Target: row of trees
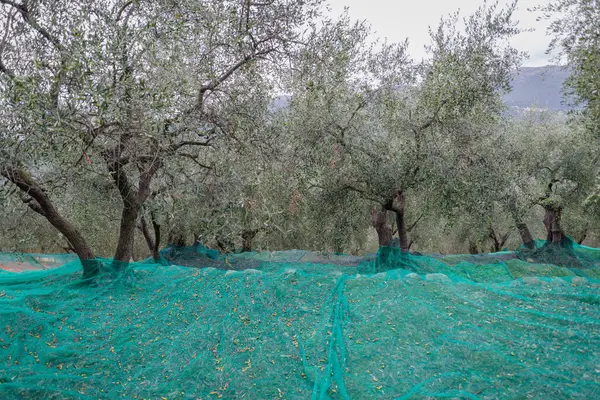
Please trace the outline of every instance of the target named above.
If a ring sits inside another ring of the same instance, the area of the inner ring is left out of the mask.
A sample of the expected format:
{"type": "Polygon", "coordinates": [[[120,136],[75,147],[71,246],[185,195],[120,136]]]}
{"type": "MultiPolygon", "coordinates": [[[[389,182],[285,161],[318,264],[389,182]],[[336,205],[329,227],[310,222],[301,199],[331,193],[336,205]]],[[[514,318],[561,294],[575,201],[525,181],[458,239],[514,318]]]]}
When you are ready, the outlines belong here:
{"type": "MultiPolygon", "coordinates": [[[[569,117],[540,113],[517,118],[507,116],[501,98],[524,56],[506,43],[519,32],[512,18],[516,3],[503,10],[496,5],[484,6],[461,23],[458,14],[445,18],[432,33],[427,59],[411,60],[406,43],[371,42],[369,27],[343,16],[333,21],[322,15],[322,0],[257,2],[248,0],[98,1],[0,1],[0,17],[4,26],[0,50],[0,167],[3,206],[0,239],[6,249],[72,250],[82,261],[86,278],[99,271],[98,254],[112,256],[119,268],[148,251],[157,259],[159,247],[166,244],[209,243],[223,250],[306,248],[348,252],[365,251],[374,227],[380,245],[389,244],[394,233],[402,250],[464,251],[500,250],[517,238],[530,248],[542,225],[549,240],[560,243],[566,232],[579,240],[595,234],[597,116],[589,89],[574,77],[570,84],[585,103],[585,112],[569,117]],[[49,230],[51,225],[63,235],[58,239],[49,230]]],[[[569,41],[563,47],[571,63],[577,63],[569,41]]]]}

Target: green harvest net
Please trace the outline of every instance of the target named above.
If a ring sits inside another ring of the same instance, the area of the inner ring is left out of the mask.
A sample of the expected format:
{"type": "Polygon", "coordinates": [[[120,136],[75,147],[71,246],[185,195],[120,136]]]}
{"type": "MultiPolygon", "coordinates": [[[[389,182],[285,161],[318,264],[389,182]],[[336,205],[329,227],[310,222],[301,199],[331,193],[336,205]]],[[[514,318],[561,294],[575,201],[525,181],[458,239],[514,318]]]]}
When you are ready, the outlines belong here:
{"type": "MultiPolygon", "coordinates": [[[[298,251],[225,255],[200,247],[164,249],[161,264],[146,262],[132,264],[126,279],[101,280],[94,287],[80,282],[81,267],[75,259],[60,268],[22,273],[0,272],[0,399],[373,399],[422,399],[433,398],[468,399],[600,399],[600,250],[571,244],[554,250],[550,244],[535,252],[506,252],[476,256],[408,255],[390,247],[365,258],[298,251]],[[547,263],[549,257],[556,257],[556,264],[547,263]]],[[[1,254],[0,264],[14,261],[16,254],[1,254]]],[[[45,256],[42,265],[65,256],[45,256]]]]}

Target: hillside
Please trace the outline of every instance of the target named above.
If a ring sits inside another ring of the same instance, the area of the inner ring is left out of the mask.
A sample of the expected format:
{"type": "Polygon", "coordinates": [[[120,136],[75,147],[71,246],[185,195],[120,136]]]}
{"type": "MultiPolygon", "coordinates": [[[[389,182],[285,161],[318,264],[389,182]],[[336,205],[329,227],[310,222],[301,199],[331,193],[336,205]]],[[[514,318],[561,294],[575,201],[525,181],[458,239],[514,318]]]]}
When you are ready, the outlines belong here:
{"type": "MultiPolygon", "coordinates": [[[[507,105],[513,112],[527,108],[535,108],[548,109],[556,111],[566,111],[572,109],[572,105],[565,104],[565,100],[563,94],[563,84],[569,73],[566,69],[560,66],[545,66],[541,67],[522,67],[511,84],[512,90],[503,97],[507,105]]],[[[273,102],[271,106],[273,110],[287,107],[291,97],[283,95],[276,98],[273,102]]]]}
{"type": "Polygon", "coordinates": [[[574,108],[566,104],[563,95],[563,84],[569,73],[567,69],[559,66],[545,66],[543,67],[525,67],[520,70],[518,76],[513,80],[511,93],[505,94],[504,99],[507,105],[512,108],[525,108],[529,107],[546,108],[552,110],[561,110],[565,111],[574,108]]]}

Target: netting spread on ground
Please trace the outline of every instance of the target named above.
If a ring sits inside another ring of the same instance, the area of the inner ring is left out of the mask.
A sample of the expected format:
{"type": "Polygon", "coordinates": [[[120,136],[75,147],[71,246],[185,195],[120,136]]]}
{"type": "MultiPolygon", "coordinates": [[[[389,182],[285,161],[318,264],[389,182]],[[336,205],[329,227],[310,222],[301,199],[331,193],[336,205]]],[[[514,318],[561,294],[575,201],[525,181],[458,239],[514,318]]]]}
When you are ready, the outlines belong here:
{"type": "Polygon", "coordinates": [[[586,261],[570,265],[537,264],[527,255],[506,252],[482,256],[426,256],[402,254],[395,249],[382,249],[376,257],[327,256],[301,251],[223,255],[200,248],[168,249],[162,253],[166,261],[206,268],[140,263],[132,264],[133,278],[91,287],[80,282],[80,266],[74,261],[58,269],[20,273],[0,272],[0,399],[38,398],[45,399],[163,398],[172,399],[246,398],[251,399],[398,399],[421,398],[504,399],[539,398],[543,399],[600,398],[600,250],[576,247],[570,257],[586,261]]]}

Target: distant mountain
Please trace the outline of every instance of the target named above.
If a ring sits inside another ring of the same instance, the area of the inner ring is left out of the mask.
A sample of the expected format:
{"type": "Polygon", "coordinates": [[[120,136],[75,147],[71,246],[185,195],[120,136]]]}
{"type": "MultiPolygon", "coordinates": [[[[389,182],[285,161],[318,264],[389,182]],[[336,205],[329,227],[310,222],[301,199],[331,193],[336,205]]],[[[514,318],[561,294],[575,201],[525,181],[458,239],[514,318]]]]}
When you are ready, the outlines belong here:
{"type": "Polygon", "coordinates": [[[565,68],[558,66],[545,66],[543,67],[523,67],[512,82],[512,91],[504,96],[504,100],[511,109],[515,109],[536,108],[567,111],[574,108],[565,101],[563,93],[563,84],[570,72],[565,68]]]}
{"type": "MultiPolygon", "coordinates": [[[[518,74],[513,80],[511,84],[512,89],[509,94],[504,95],[504,100],[509,109],[509,114],[520,114],[524,111],[530,109],[548,109],[554,111],[567,111],[575,108],[567,103],[563,94],[563,84],[570,72],[565,68],[560,66],[545,66],[543,67],[524,67],[520,69],[518,74]]],[[[272,111],[287,107],[290,101],[290,96],[283,95],[276,98],[270,106],[272,111]]]]}

